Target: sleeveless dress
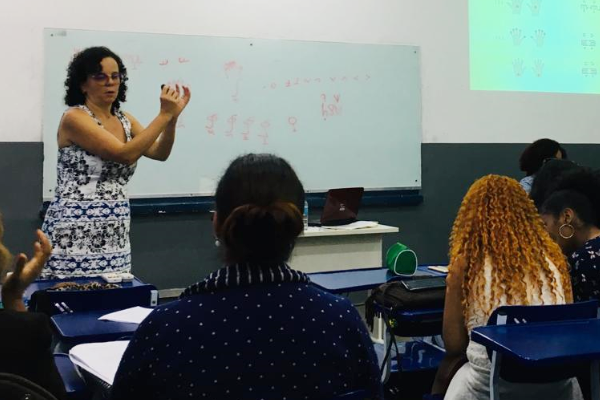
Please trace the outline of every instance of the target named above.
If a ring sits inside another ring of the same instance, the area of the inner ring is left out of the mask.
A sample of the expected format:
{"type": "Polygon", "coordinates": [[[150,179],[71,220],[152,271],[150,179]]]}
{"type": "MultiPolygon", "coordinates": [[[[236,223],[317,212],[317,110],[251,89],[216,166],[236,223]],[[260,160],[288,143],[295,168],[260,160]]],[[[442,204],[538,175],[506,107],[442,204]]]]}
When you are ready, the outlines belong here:
{"type": "MultiPolygon", "coordinates": [[[[485,347],[470,340],[466,352],[468,362],[459,369],[453,378],[445,395],[444,400],[490,400],[489,384],[491,364],[485,347]]],[[[556,400],[584,400],[578,382],[574,378],[554,383],[538,384],[511,383],[500,380],[500,399],[521,400],[551,399],[556,400]]],[[[558,289],[559,297],[554,299],[548,277],[543,274],[539,276],[542,283],[541,297],[533,278],[525,276],[528,297],[532,299],[529,305],[565,304],[564,291],[561,285],[558,289]]],[[[492,304],[494,309],[503,305],[508,305],[506,295],[502,294],[500,298],[492,299],[492,265],[488,259],[484,267],[485,281],[484,298],[479,301],[492,304]]],[[[468,311],[467,328],[470,335],[472,329],[476,327],[486,325],[489,317],[482,308],[472,305],[468,311]]],[[[557,267],[547,258],[551,270],[556,280],[560,283],[560,274],[557,267]]]]}
{"type": "MultiPolygon", "coordinates": [[[[131,260],[129,236],[130,226],[130,207],[125,187],[136,169],[136,164],[127,165],[105,160],[88,152],[77,145],[72,145],[58,150],[57,175],[57,184],[54,198],[47,210],[42,230],[49,238],[53,247],[52,253],[42,272],[42,279],[81,277],[90,277],[111,272],[131,272],[131,260]]],[[[117,111],[116,115],[123,126],[127,141],[131,140],[131,124],[123,112],[117,111]]],[[[100,122],[88,107],[82,105],[77,107],[85,111],[102,127],[100,122]]]]}

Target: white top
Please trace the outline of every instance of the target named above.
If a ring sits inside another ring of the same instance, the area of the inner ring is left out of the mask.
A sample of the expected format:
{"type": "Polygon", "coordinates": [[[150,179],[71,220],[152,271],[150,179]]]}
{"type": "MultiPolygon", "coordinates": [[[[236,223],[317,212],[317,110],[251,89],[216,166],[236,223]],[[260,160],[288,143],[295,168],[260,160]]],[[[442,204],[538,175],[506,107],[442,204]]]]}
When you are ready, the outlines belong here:
{"type": "MultiPolygon", "coordinates": [[[[566,303],[561,277],[558,268],[554,265],[552,261],[546,258],[555,280],[560,284],[557,290],[558,297],[555,301],[548,278],[544,273],[537,276],[542,282],[541,297],[535,280],[527,274],[524,279],[527,290],[526,296],[520,302],[512,304],[508,304],[505,293],[496,299],[491,299],[492,287],[492,265],[488,259],[484,267],[485,283],[483,299],[479,299],[479,304],[492,304],[491,310],[506,305],[541,305],[562,304],[566,303]]],[[[471,341],[467,349],[467,357],[470,362],[483,368],[490,369],[491,365],[485,347],[477,343],[471,341]]],[[[473,328],[486,325],[490,316],[476,303],[471,305],[466,323],[469,334],[473,328]]]]}
{"type": "MultiPolygon", "coordinates": [[[[453,378],[444,398],[446,400],[486,400],[490,399],[489,386],[491,364],[485,347],[470,340],[466,353],[469,362],[463,365],[453,378]]],[[[512,400],[550,399],[559,400],[582,400],[581,392],[575,379],[545,384],[511,384],[500,380],[500,386],[501,398],[506,398],[512,400]]],[[[491,298],[492,265],[487,259],[484,268],[485,281],[484,296],[475,304],[471,305],[466,322],[469,334],[474,327],[486,325],[489,317],[477,303],[492,304],[491,310],[508,303],[505,294],[496,299],[491,298]]],[[[525,280],[527,291],[522,301],[511,304],[536,305],[565,304],[564,292],[562,286],[557,287],[558,298],[554,300],[548,277],[542,273],[538,277],[542,283],[541,295],[532,276],[525,276],[525,280]]],[[[547,258],[551,270],[560,285],[561,279],[558,268],[547,258]]]]}

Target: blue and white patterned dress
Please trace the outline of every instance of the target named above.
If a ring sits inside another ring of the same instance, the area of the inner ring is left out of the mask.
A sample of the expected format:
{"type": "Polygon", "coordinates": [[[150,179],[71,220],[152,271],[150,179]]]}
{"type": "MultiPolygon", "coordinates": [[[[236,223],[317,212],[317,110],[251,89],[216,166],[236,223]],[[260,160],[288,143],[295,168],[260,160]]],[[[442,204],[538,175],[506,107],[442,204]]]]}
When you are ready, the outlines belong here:
{"type": "MultiPolygon", "coordinates": [[[[53,247],[52,253],[42,273],[42,278],[67,278],[83,276],[95,276],[110,272],[129,272],[131,268],[131,260],[129,236],[130,224],[130,207],[125,187],[136,169],[136,164],[127,165],[105,160],[88,152],[77,145],[72,145],[58,150],[57,175],[57,185],[54,198],[47,211],[42,229],[49,238],[53,247]]],[[[131,123],[122,112],[117,111],[117,115],[124,129],[127,141],[131,140],[131,123]]],[[[77,107],[84,110],[101,126],[103,125],[88,108],[82,105],[77,107]]]]}

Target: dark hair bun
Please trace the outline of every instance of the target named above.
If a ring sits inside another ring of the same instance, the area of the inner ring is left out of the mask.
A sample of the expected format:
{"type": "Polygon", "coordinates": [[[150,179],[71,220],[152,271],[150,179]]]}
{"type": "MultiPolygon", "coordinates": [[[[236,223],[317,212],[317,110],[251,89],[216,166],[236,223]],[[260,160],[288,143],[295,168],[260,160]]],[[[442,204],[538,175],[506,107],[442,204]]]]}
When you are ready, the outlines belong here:
{"type": "Polygon", "coordinates": [[[303,229],[303,221],[301,212],[295,205],[289,202],[278,201],[266,206],[262,206],[254,204],[247,204],[239,206],[232,211],[221,226],[219,236],[231,254],[235,256],[235,262],[278,263],[288,259],[296,239],[303,229]]]}
{"type": "Polygon", "coordinates": [[[573,208],[584,223],[593,225],[600,227],[600,173],[591,169],[581,167],[564,173],[552,189],[552,191],[542,207],[542,213],[546,212],[550,212],[556,215],[563,209],[568,207],[573,208]]]}
{"type": "Polygon", "coordinates": [[[590,168],[582,167],[566,172],[561,176],[553,190],[554,191],[570,190],[578,192],[585,196],[594,204],[600,203],[600,175],[598,171],[595,171],[590,168]]]}

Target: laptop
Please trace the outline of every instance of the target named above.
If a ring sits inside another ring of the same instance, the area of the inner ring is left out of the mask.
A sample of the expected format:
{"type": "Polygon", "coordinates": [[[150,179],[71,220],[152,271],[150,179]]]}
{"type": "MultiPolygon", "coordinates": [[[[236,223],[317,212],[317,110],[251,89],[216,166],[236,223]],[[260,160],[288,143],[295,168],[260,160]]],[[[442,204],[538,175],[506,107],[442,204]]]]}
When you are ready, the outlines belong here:
{"type": "Polygon", "coordinates": [[[364,187],[356,187],[352,188],[348,188],[330,189],[327,194],[322,214],[320,220],[320,224],[323,226],[330,226],[345,225],[356,221],[360,204],[364,191],[364,187]]]}

